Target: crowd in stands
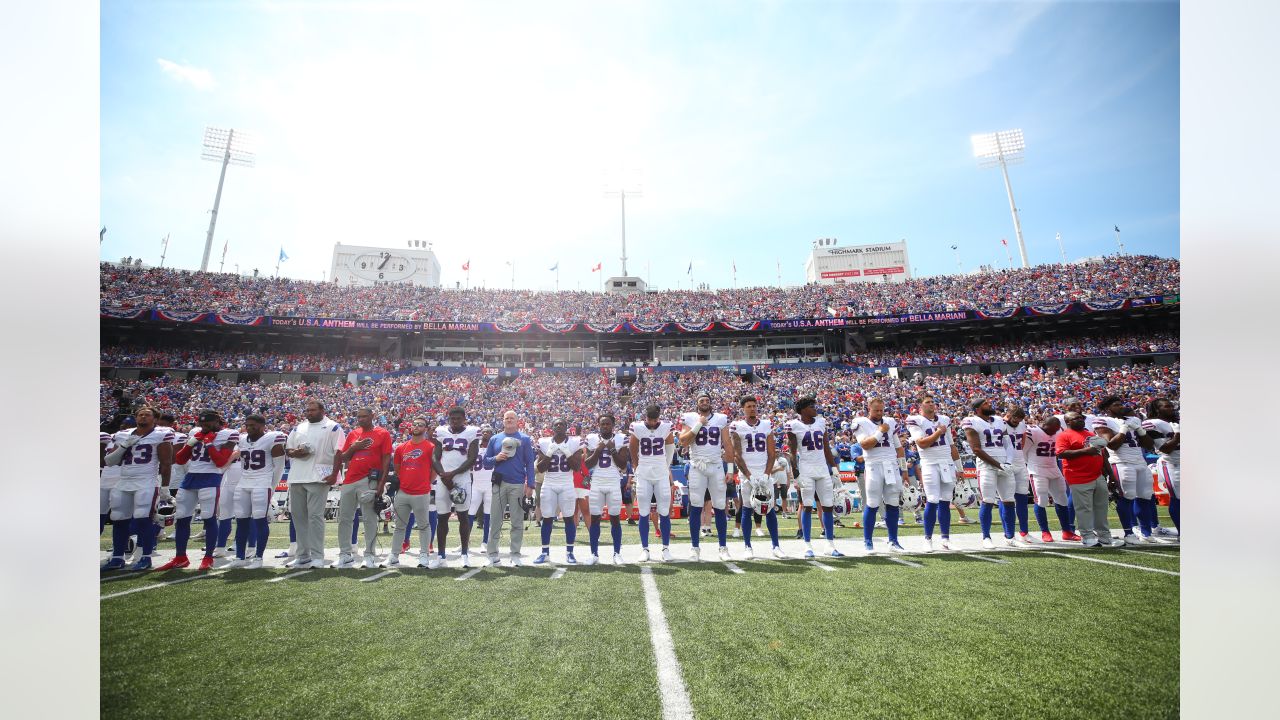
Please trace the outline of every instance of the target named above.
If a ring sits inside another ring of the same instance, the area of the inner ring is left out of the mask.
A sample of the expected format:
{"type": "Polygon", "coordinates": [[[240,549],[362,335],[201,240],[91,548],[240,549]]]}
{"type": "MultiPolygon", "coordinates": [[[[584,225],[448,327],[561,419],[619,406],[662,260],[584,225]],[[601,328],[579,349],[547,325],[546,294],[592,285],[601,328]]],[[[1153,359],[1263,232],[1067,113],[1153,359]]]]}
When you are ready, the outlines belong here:
{"type": "Polygon", "coordinates": [[[903,282],[705,290],[668,290],[636,296],[577,291],[548,292],[492,289],[449,290],[403,285],[361,287],[281,278],[261,278],[160,268],[127,267],[107,262],[100,265],[100,303],[107,308],[138,308],[262,315],[468,322],[586,322],[607,324],[625,321],[698,323],[763,319],[894,314],[975,309],[988,310],[1033,304],[1179,293],[1180,261],[1149,256],[1112,256],[1090,261],[959,275],[923,277],[903,282]]]}
{"type": "Polygon", "coordinates": [[[1178,352],[1180,348],[1179,335],[1175,332],[1156,333],[1070,336],[998,343],[933,345],[914,348],[870,349],[864,352],[845,356],[841,359],[848,364],[869,367],[913,367],[1000,363],[1178,352]]]}
{"type": "Polygon", "coordinates": [[[370,372],[383,373],[401,369],[407,364],[403,361],[391,360],[374,355],[340,355],[293,353],[266,353],[251,351],[232,351],[201,349],[165,349],[123,345],[101,347],[100,352],[100,365],[104,367],[129,367],[242,371],[340,373],[351,372],[370,372]]]}
{"type": "Polygon", "coordinates": [[[1011,374],[893,377],[835,368],[771,369],[750,383],[727,371],[645,372],[630,389],[612,380],[609,374],[597,372],[533,372],[508,381],[440,369],[391,377],[363,384],[234,383],[202,378],[180,381],[164,377],[147,380],[101,380],[100,387],[101,421],[108,422],[119,407],[118,395],[176,414],[179,426],[190,426],[202,408],[216,408],[237,425],[248,413],[261,412],[274,429],[288,430],[300,420],[305,398],[320,399],[333,419],[352,425],[358,408],[372,407],[377,424],[404,438],[413,417],[426,416],[432,425],[443,420],[448,409],[456,403],[467,408],[471,423],[487,422],[499,428],[501,415],[508,410],[520,412],[526,432],[546,433],[555,418],[593,425],[598,414],[610,412],[623,424],[635,419],[650,402],[662,405],[667,419],[692,409],[695,391],[705,389],[713,394],[718,410],[737,416],[737,399],[746,393],[759,398],[762,414],[780,419],[789,415],[797,397],[814,394],[821,412],[839,428],[864,411],[869,397],[884,398],[887,412],[901,417],[915,410],[919,393],[933,393],[943,413],[960,419],[968,414],[971,399],[991,396],[998,404],[1017,403],[1035,416],[1061,411],[1065,397],[1078,397],[1089,407],[1106,394],[1118,394],[1139,410],[1153,397],[1179,398],[1180,369],[1177,363],[1169,366],[1140,365],[1060,371],[1025,368],[1011,374]]]}

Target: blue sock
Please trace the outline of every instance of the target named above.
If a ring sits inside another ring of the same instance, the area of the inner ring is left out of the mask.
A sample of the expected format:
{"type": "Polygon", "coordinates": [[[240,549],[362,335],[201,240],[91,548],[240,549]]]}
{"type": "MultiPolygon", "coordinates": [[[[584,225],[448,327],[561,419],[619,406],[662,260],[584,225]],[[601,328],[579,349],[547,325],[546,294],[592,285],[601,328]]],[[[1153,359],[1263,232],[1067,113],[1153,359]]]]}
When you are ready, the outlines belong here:
{"type": "Polygon", "coordinates": [[[225,548],[229,541],[232,529],[232,518],[219,519],[218,526],[218,535],[216,548],[225,548]]]}
{"type": "Polygon", "coordinates": [[[989,503],[983,503],[979,510],[979,518],[982,535],[983,538],[990,538],[992,523],[992,513],[994,506],[989,503]]]}
{"type": "MultiPolygon", "coordinates": [[[[438,513],[434,510],[429,510],[429,537],[432,538],[436,537],[436,533],[438,525],[438,513]]],[[[421,548],[419,552],[427,550],[425,548],[421,548]]]]}
{"type": "Polygon", "coordinates": [[[1030,495],[1015,493],[1015,509],[1018,525],[1018,531],[1022,534],[1027,534],[1029,530],[1028,523],[1028,506],[1030,499],[1030,495]]]}
{"type": "Polygon", "coordinates": [[[769,511],[764,518],[765,524],[768,529],[769,535],[773,546],[776,547],[780,546],[778,520],[776,511],[769,511]]]}
{"type": "Polygon", "coordinates": [[[143,556],[150,556],[154,548],[155,536],[154,524],[149,516],[145,518],[135,518],[133,521],[133,533],[138,537],[138,543],[141,547],[143,556]]]}
{"type": "Polygon", "coordinates": [[[593,515],[588,530],[590,548],[592,555],[598,555],[599,540],[601,532],[599,515],[593,515]]]}
{"type": "Polygon", "coordinates": [[[834,514],[832,509],[823,509],[821,519],[824,529],[824,537],[829,541],[834,541],[834,514]]]}
{"type": "Polygon", "coordinates": [[[216,548],[215,542],[217,538],[218,530],[218,521],[215,516],[204,520],[205,536],[205,557],[212,557],[214,549],[216,548]]]}
{"type": "Polygon", "coordinates": [[[106,525],[109,518],[109,514],[100,514],[100,536],[104,530],[106,525]]]}
{"type": "Polygon", "coordinates": [[[270,531],[270,522],[268,517],[254,518],[252,527],[256,548],[256,557],[261,558],[264,556],[270,531]]]}
{"type": "Polygon", "coordinates": [[[811,510],[806,507],[801,514],[801,520],[802,536],[805,543],[811,542],[811,510]]]}
{"type": "Polygon", "coordinates": [[[1033,509],[1037,524],[1041,532],[1049,532],[1048,519],[1046,509],[1039,505],[1035,505],[1033,509]]]}
{"type": "Polygon", "coordinates": [[[549,549],[554,519],[544,518],[542,522],[541,530],[542,552],[545,554],[549,554],[549,549]]]}
{"type": "Polygon", "coordinates": [[[402,546],[410,542],[411,534],[414,527],[416,518],[413,512],[411,512],[407,523],[402,541],[402,546]]]}
{"type": "Polygon", "coordinates": [[[250,522],[247,540],[247,547],[257,547],[258,527],[258,523],[254,522],[250,522]]]}
{"type": "Polygon", "coordinates": [[[898,544],[898,533],[900,514],[900,506],[890,503],[885,506],[885,520],[887,528],[889,542],[892,544],[898,544]]]}
{"type": "Polygon", "coordinates": [[[1074,532],[1074,526],[1072,522],[1070,510],[1069,506],[1055,505],[1055,511],[1059,521],[1060,525],[1064,531],[1070,532],[1074,532]]]}
{"type": "Polygon", "coordinates": [[[622,530],[620,518],[615,515],[611,517],[611,536],[613,543],[614,552],[620,555],[622,542],[622,530]]]}
{"type": "Polygon", "coordinates": [[[1170,517],[1176,528],[1180,531],[1180,527],[1179,523],[1180,519],[1180,499],[1171,495],[1168,507],[1168,510],[1170,517]]]}
{"type": "MultiPolygon", "coordinates": [[[[175,525],[175,551],[177,557],[181,557],[186,556],[188,543],[191,533],[192,517],[177,518],[175,525]]],[[[125,530],[126,538],[128,534],[128,529],[126,524],[125,530]]]]}
{"type": "Polygon", "coordinates": [[[1014,510],[1013,503],[1001,502],[998,509],[1003,533],[1006,539],[1012,539],[1014,535],[1014,510]]]}
{"type": "Polygon", "coordinates": [[[691,506],[689,509],[689,520],[691,541],[692,547],[699,548],[701,523],[701,517],[703,509],[701,506],[691,506]]]}
{"type": "Polygon", "coordinates": [[[938,502],[938,515],[941,534],[942,538],[949,538],[949,533],[951,517],[951,513],[950,502],[944,500],[938,502]]]}
{"type": "Polygon", "coordinates": [[[648,548],[650,521],[648,514],[644,514],[639,518],[638,525],[642,548],[648,548]]]}
{"type": "Polygon", "coordinates": [[[112,556],[118,558],[123,558],[125,555],[130,534],[131,520],[118,520],[113,522],[112,547],[112,556]]]}
{"type": "Polygon", "coordinates": [[[251,527],[251,518],[237,518],[235,525],[235,551],[237,559],[242,560],[246,559],[246,548],[248,544],[248,539],[251,527]]]}
{"type": "Polygon", "coordinates": [[[934,502],[927,502],[924,511],[924,534],[927,539],[931,539],[937,519],[938,509],[938,503],[934,502]]]}
{"type": "Polygon", "coordinates": [[[351,543],[353,546],[357,544],[358,534],[358,530],[360,526],[362,517],[362,510],[358,507],[352,522],[351,535],[351,543]]]}
{"type": "Polygon", "coordinates": [[[289,522],[289,540],[291,544],[296,543],[296,531],[291,514],[289,522]]]}
{"type": "Polygon", "coordinates": [[[751,539],[751,532],[750,532],[753,515],[750,506],[745,504],[739,514],[741,524],[745,529],[743,535],[745,547],[752,548],[751,539]]]}
{"type": "Polygon", "coordinates": [[[1116,502],[1117,513],[1121,525],[1126,535],[1133,534],[1134,521],[1133,512],[1133,504],[1131,500],[1122,496],[1116,502]]]}
{"type": "Polygon", "coordinates": [[[568,553],[572,554],[577,530],[577,523],[571,518],[565,518],[563,522],[565,526],[566,544],[568,553]]]}
{"type": "Polygon", "coordinates": [[[1154,510],[1154,500],[1150,498],[1136,498],[1134,501],[1134,508],[1135,514],[1143,535],[1148,536],[1152,533],[1154,510]]]}
{"type": "Polygon", "coordinates": [[[868,545],[872,544],[878,508],[868,505],[863,509],[863,526],[864,542],[868,545]]]}
{"type": "Polygon", "coordinates": [[[482,541],[487,544],[489,538],[491,517],[491,513],[485,513],[483,516],[483,534],[482,541]]]}
{"type": "Polygon", "coordinates": [[[670,544],[671,522],[669,515],[663,515],[659,514],[659,523],[660,535],[663,546],[666,547],[670,544]]]}
{"type": "Polygon", "coordinates": [[[1076,526],[1075,520],[1076,518],[1076,514],[1073,502],[1071,500],[1070,495],[1070,491],[1068,488],[1068,506],[1069,520],[1072,528],[1074,529],[1076,526]]]}
{"type": "Polygon", "coordinates": [[[727,516],[726,509],[716,508],[713,507],[713,516],[716,529],[718,542],[721,547],[725,546],[727,542],[727,516]]]}

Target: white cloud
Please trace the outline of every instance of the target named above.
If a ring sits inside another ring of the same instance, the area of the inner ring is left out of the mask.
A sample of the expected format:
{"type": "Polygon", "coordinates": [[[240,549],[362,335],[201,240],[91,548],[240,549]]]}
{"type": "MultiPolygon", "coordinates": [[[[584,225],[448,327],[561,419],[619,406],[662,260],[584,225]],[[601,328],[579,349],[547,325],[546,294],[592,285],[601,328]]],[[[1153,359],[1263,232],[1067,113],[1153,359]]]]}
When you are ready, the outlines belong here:
{"type": "Polygon", "coordinates": [[[162,70],[171,77],[181,82],[189,84],[199,90],[204,91],[211,90],[216,83],[210,71],[190,65],[179,64],[163,58],[157,58],[157,62],[162,70]]]}

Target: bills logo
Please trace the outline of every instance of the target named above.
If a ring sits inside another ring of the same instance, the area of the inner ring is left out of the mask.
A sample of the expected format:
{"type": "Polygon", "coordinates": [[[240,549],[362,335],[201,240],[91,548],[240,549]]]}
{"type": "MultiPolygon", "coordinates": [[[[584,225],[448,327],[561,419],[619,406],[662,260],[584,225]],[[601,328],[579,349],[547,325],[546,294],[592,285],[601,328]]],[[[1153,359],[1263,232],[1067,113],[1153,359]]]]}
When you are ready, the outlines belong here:
{"type": "Polygon", "coordinates": [[[417,459],[423,456],[423,451],[419,449],[414,449],[404,455],[406,460],[410,460],[417,459]]]}

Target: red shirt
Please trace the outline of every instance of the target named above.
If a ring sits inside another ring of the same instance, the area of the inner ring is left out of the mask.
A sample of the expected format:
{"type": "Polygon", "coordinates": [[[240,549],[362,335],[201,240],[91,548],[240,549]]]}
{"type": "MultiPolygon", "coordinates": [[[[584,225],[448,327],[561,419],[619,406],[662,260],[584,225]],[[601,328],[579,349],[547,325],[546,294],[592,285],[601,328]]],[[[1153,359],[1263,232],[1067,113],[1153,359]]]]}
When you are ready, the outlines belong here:
{"type": "Polygon", "coordinates": [[[432,463],[435,444],[425,437],[421,442],[406,441],[396,446],[393,457],[400,483],[400,491],[410,495],[421,495],[429,493],[434,482],[432,463]]]}
{"type": "Polygon", "coordinates": [[[343,484],[350,484],[365,479],[371,470],[382,468],[382,459],[393,452],[391,435],[385,428],[375,427],[367,431],[357,426],[347,437],[342,449],[344,453],[351,449],[352,445],[360,439],[367,437],[372,440],[372,444],[366,449],[355,452],[348,462],[343,484]]]}
{"type": "MultiPolygon", "coordinates": [[[[1102,475],[1104,459],[1099,455],[1086,455],[1070,459],[1062,457],[1062,469],[1068,484],[1084,484],[1094,482],[1102,475]]],[[[1077,431],[1066,428],[1059,432],[1055,440],[1055,452],[1060,455],[1064,451],[1081,449],[1087,446],[1087,439],[1095,434],[1088,430],[1077,431]]]]}

